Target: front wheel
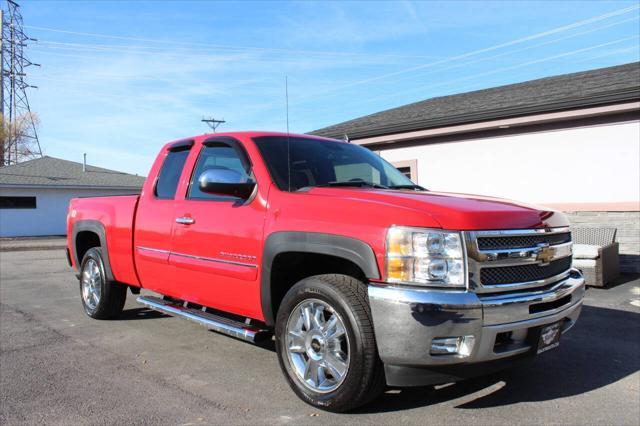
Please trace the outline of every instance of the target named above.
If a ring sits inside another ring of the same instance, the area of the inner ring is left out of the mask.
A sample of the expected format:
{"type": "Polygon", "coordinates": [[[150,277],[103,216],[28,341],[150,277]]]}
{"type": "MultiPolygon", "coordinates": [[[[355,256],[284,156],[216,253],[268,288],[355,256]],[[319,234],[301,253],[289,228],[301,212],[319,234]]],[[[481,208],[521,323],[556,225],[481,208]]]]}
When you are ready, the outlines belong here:
{"type": "Polygon", "coordinates": [[[85,254],[81,263],[80,278],[80,290],[83,307],[86,313],[91,317],[97,319],[109,319],[115,317],[121,313],[126,299],[127,286],[107,279],[102,253],[102,249],[97,246],[88,250],[85,254]]]}
{"type": "Polygon", "coordinates": [[[334,412],[348,411],[364,404],[378,396],[384,389],[384,377],[382,364],[378,357],[368,301],[366,284],[352,277],[341,275],[321,275],[307,278],[294,285],[285,296],[278,311],[276,323],[276,344],[280,365],[294,392],[308,404],[334,412]]]}

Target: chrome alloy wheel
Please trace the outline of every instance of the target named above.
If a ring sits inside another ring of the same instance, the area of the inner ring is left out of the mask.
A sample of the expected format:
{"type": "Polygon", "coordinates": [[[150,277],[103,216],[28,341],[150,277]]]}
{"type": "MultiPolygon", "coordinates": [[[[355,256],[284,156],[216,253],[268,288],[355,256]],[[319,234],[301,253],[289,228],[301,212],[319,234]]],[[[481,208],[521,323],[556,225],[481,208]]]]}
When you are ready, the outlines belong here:
{"type": "Polygon", "coordinates": [[[83,301],[89,310],[94,311],[99,303],[101,295],[101,276],[98,264],[94,259],[88,259],[84,266],[81,277],[82,293],[83,301]]]}
{"type": "Polygon", "coordinates": [[[295,374],[302,383],[313,391],[321,393],[328,393],[338,388],[344,380],[347,374],[349,366],[349,341],[343,321],[337,312],[327,303],[318,299],[307,299],[297,305],[292,311],[287,322],[286,333],[286,344],[288,359],[295,374]]]}

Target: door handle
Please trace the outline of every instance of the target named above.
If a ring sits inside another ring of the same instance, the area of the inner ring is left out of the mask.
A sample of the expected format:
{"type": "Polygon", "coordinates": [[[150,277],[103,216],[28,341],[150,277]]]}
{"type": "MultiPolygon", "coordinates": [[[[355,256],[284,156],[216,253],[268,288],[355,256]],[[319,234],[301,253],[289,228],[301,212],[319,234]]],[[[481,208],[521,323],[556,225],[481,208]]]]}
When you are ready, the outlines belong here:
{"type": "Polygon", "coordinates": [[[178,217],[175,219],[176,223],[187,225],[190,225],[195,223],[195,219],[194,219],[190,217],[185,216],[181,217],[178,217]]]}

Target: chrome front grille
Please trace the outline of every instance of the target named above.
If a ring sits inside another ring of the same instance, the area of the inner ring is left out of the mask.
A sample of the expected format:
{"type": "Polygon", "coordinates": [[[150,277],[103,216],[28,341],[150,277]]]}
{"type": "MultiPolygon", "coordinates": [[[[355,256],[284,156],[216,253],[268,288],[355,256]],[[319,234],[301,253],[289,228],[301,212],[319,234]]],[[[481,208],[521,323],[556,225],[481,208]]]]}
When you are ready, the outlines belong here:
{"type": "Polygon", "coordinates": [[[480,281],[483,286],[490,285],[514,284],[514,283],[535,281],[550,278],[558,275],[568,270],[571,266],[572,261],[571,257],[567,257],[553,261],[546,265],[530,264],[513,266],[493,267],[480,268],[480,281]]]}
{"type": "Polygon", "coordinates": [[[572,265],[571,235],[568,227],[557,228],[514,230],[476,231],[465,231],[464,234],[468,257],[468,269],[470,290],[480,293],[493,293],[537,288],[552,284],[568,276],[572,265]]]}
{"type": "Polygon", "coordinates": [[[533,247],[545,243],[551,245],[555,245],[570,242],[571,240],[571,235],[569,231],[565,233],[535,235],[513,236],[501,236],[479,237],[477,241],[479,250],[513,249],[533,247]]]}

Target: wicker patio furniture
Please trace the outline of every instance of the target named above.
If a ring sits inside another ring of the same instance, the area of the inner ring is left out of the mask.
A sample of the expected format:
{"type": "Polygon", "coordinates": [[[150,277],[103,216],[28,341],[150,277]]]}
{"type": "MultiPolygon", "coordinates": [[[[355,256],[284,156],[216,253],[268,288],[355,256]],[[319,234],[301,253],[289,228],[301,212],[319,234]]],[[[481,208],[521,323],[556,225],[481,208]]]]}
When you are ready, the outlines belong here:
{"type": "Polygon", "coordinates": [[[615,242],[616,232],[616,228],[596,228],[577,227],[572,228],[573,248],[573,266],[582,271],[587,285],[598,287],[604,287],[619,276],[619,247],[617,242],[615,242]]]}

